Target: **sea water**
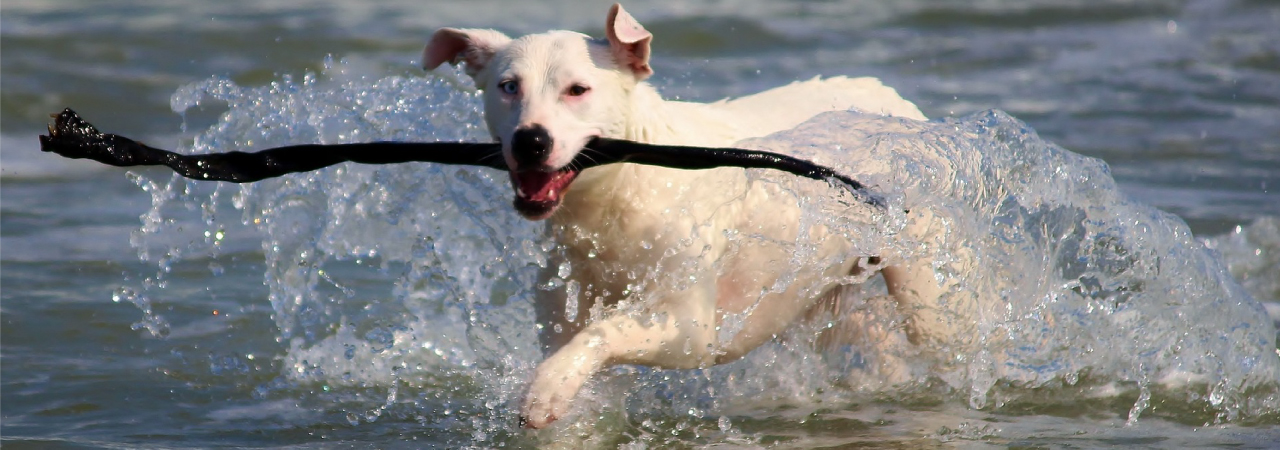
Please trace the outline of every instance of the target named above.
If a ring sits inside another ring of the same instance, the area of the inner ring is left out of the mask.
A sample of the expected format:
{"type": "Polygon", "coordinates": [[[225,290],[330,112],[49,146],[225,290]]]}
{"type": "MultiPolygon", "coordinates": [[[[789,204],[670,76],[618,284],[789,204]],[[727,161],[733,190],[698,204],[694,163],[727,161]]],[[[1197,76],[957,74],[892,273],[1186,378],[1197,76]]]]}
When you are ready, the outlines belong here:
{"type": "MultiPolygon", "coordinates": [[[[574,414],[553,431],[526,435],[514,428],[512,416],[539,356],[530,302],[539,285],[536,273],[555,244],[510,209],[508,180],[497,170],[417,164],[377,167],[352,164],[240,186],[208,185],[165,174],[134,177],[153,200],[132,240],[141,260],[156,266],[116,293],[143,312],[136,327],[167,339],[175,326],[154,309],[154,299],[169,296],[169,278],[179,260],[217,260],[226,245],[258,244],[264,258],[262,275],[280,354],[256,356],[278,359],[279,374],[252,390],[259,401],[288,400],[344,418],[351,428],[384,420],[446,427],[454,438],[482,445],[529,440],[644,443],[663,446],[732,440],[761,443],[761,435],[733,427],[735,419],[794,408],[860,412],[859,403],[938,402],[999,415],[1080,408],[1074,414],[1109,412],[1129,427],[1146,417],[1199,426],[1275,420],[1280,363],[1272,320],[1214,253],[1193,237],[1183,220],[1126,197],[1113,182],[1106,164],[1043,141],[1025,123],[996,110],[923,124],[851,112],[825,114],[792,130],[742,145],[810,158],[857,178],[890,199],[891,208],[927,208],[946,219],[946,233],[933,241],[893,240],[902,218],[869,221],[837,191],[805,198],[806,218],[860,238],[853,256],[876,246],[886,253],[935,258],[941,272],[960,281],[954,289],[993,295],[971,326],[979,336],[1007,333],[1007,340],[981,339],[977,348],[946,348],[938,354],[902,354],[914,368],[911,381],[886,388],[872,376],[852,377],[886,356],[877,348],[842,348],[846,355],[821,354],[805,344],[804,329],[733,364],[700,371],[659,371],[628,367],[613,369],[588,387],[574,414]],[[1125,411],[1088,411],[1090,401],[1126,404],[1125,411]],[[953,271],[948,259],[975,258],[953,271]],[[964,246],[963,257],[945,250],[964,246]]],[[[483,140],[479,97],[450,80],[394,77],[368,81],[322,82],[310,75],[251,88],[218,78],[180,88],[170,102],[178,113],[204,103],[225,103],[230,110],[184,150],[193,153],[307,142],[335,143],[383,140],[483,140]]],[[[945,436],[976,427],[982,438],[1002,437],[997,426],[961,422],[934,430],[945,436]]],[[[875,310],[884,293],[869,286],[846,302],[875,310]]],[[[210,261],[208,283],[217,283],[225,267],[210,261]]],[[[781,174],[761,173],[759,182],[794,183],[781,174]]],[[[881,307],[879,318],[888,326],[903,319],[881,307]]],[[[228,356],[217,364],[249,365],[248,356],[228,356]]]]}
{"type": "MultiPolygon", "coordinates": [[[[628,6],[666,42],[660,84],[668,94],[704,99],[739,94],[819,73],[879,74],[936,120],[918,125],[852,113],[831,114],[780,136],[743,143],[812,158],[866,183],[897,206],[934,208],[955,220],[943,244],[969,249],[977,270],[957,273],[964,288],[996,293],[1005,309],[988,311],[974,323],[984,337],[1003,332],[1010,340],[931,353],[852,346],[814,351],[815,326],[800,326],[735,363],[699,371],[665,371],[623,366],[597,376],[556,430],[519,430],[514,413],[539,354],[529,299],[550,244],[539,227],[510,212],[510,183],[501,171],[416,164],[385,166],[344,165],[243,186],[192,182],[160,170],[119,171],[40,155],[33,146],[44,115],[70,105],[102,128],[189,153],[384,139],[485,140],[477,95],[457,71],[399,74],[432,26],[504,24],[463,7],[390,3],[370,10],[339,5],[239,4],[159,10],[144,6],[90,12],[36,2],[5,2],[4,27],[2,262],[3,445],[18,448],[81,447],[645,447],[1022,446],[1270,447],[1280,440],[1274,322],[1280,291],[1275,131],[1273,8],[1251,4],[988,4],[967,12],[926,2],[884,6],[855,4],[858,19],[788,4],[740,8],[628,6]],[[912,370],[908,382],[894,386],[876,382],[876,363],[902,357],[912,370]]],[[[866,221],[840,196],[808,195],[805,220],[848,230],[900,254],[922,251],[909,240],[885,240],[903,225],[895,215],[866,221]]],[[[874,278],[847,293],[846,312],[876,314],[891,332],[902,317],[885,305],[883,283],[874,278]]],[[[581,16],[531,12],[515,32],[557,27],[592,30],[584,7],[581,16]]],[[[784,183],[810,195],[826,185],[751,170],[755,182],[784,183]]]]}

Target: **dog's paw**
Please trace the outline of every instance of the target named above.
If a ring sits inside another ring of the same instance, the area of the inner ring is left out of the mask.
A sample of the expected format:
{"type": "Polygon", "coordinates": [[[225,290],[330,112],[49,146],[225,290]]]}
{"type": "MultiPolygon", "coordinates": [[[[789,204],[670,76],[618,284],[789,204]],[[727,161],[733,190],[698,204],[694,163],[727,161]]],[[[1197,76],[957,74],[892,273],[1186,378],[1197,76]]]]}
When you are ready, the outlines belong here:
{"type": "Polygon", "coordinates": [[[538,366],[521,410],[520,422],[523,427],[535,429],[543,428],[568,414],[573,402],[579,391],[593,373],[599,369],[599,363],[593,352],[576,353],[562,349],[538,366]]]}
{"type": "Polygon", "coordinates": [[[546,398],[537,397],[531,391],[524,404],[519,421],[521,427],[532,429],[539,429],[544,428],[568,413],[572,399],[553,395],[546,398]]]}

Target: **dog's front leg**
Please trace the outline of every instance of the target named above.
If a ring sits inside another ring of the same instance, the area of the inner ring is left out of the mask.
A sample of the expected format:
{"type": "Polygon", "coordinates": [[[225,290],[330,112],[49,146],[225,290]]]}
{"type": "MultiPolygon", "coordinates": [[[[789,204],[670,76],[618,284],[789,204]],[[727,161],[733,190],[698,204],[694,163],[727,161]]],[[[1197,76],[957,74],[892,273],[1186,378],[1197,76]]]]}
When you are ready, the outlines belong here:
{"type": "Polygon", "coordinates": [[[689,289],[661,300],[654,307],[642,312],[618,314],[588,325],[565,345],[553,353],[538,367],[521,411],[521,420],[528,428],[542,428],[568,413],[572,402],[583,385],[596,371],[617,364],[639,364],[671,369],[684,369],[706,367],[714,364],[716,351],[715,282],[710,280],[701,282],[689,289]]]}

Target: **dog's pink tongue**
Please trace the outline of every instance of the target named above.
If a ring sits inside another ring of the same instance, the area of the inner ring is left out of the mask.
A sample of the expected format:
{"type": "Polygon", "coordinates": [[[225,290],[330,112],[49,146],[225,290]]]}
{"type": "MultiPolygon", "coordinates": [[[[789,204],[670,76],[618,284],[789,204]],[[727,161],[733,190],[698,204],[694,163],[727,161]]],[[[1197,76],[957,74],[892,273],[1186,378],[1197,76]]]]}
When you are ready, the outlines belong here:
{"type": "Polygon", "coordinates": [[[512,177],[517,190],[517,196],[529,201],[540,202],[558,202],[570,183],[576,176],[576,171],[564,170],[555,172],[527,171],[514,173],[512,177]]]}

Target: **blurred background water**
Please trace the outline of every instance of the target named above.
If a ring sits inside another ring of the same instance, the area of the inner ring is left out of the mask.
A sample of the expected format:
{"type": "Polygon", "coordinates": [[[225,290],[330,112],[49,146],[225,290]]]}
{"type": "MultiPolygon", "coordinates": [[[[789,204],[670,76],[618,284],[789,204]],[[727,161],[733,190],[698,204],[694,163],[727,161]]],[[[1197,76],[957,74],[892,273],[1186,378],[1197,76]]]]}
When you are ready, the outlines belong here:
{"type": "MultiPolygon", "coordinates": [[[[474,95],[452,84],[453,73],[425,74],[415,67],[426,38],[440,26],[493,27],[514,35],[562,27],[600,35],[608,3],[551,2],[307,1],[6,0],[0,10],[0,366],[3,444],[14,448],[153,447],[522,447],[551,442],[515,429],[507,401],[519,390],[519,372],[536,359],[526,304],[415,301],[452,274],[430,270],[483,261],[487,250],[453,241],[453,260],[423,263],[449,235],[426,239],[416,226],[391,223],[362,232],[356,217],[413,218],[395,210],[434,205],[396,198],[435,193],[445,180],[470,182],[439,208],[444,215],[503,209],[505,190],[486,198],[493,174],[421,168],[429,181],[413,182],[412,171],[340,170],[242,189],[177,182],[161,171],[126,171],[41,154],[36,141],[52,113],[71,106],[104,130],[138,138],[159,147],[204,150],[308,140],[359,140],[361,129],[340,136],[296,132],[326,125],[297,112],[339,106],[335,121],[362,105],[410,104],[403,109],[369,110],[403,125],[389,136],[482,139],[474,95]],[[341,202],[318,194],[341,190],[382,192],[382,200],[341,202]],[[245,130],[278,119],[282,134],[247,143],[245,130]],[[463,370],[495,367],[513,372],[494,382],[463,370]],[[323,309],[303,300],[295,310],[283,308],[289,295],[324,298],[323,309]],[[328,256],[282,255],[276,246],[321,250],[328,256]],[[378,247],[397,238],[425,249],[378,247]],[[402,315],[446,319],[402,323],[402,315]]],[[[924,1],[744,1],[628,2],[626,6],[655,36],[655,84],[669,97],[712,101],[819,75],[876,75],[933,118],[962,117],[995,107],[1025,122],[1046,141],[1108,162],[1122,192],[1181,217],[1224,261],[1251,296],[1280,317],[1280,15],[1280,5],[1266,1],[924,1]]],[[[802,352],[768,347],[746,363],[745,375],[788,381],[784,400],[721,403],[703,398],[756,392],[718,374],[623,372],[594,401],[616,416],[582,424],[585,443],[606,446],[928,446],[937,444],[1268,448],[1280,439],[1275,388],[1244,395],[1238,417],[1159,393],[1130,420],[1145,391],[1110,380],[1006,395],[1017,400],[974,406],[969,395],[925,383],[911,390],[860,394],[826,378],[802,352]],[[705,378],[694,388],[663,379],[705,378]]],[[[532,226],[506,217],[496,226],[519,240],[536,235],[532,226]]],[[[477,277],[521,281],[524,271],[487,268],[477,277]]]]}

